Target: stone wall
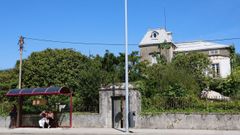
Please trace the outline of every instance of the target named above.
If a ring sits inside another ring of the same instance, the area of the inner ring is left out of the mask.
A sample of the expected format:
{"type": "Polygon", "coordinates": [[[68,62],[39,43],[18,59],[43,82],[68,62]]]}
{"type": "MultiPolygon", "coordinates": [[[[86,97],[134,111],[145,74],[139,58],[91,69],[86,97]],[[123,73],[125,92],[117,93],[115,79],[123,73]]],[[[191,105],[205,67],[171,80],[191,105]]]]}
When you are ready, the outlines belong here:
{"type": "Polygon", "coordinates": [[[73,114],[73,120],[72,125],[73,123],[73,128],[91,127],[96,128],[101,128],[105,127],[105,122],[104,124],[105,120],[103,119],[104,118],[99,115],[101,114],[92,114],[88,113],[90,114],[73,114]]]}
{"type": "Polygon", "coordinates": [[[171,62],[171,61],[173,57],[173,52],[175,48],[175,47],[172,43],[168,43],[170,46],[170,48],[166,49],[168,48],[159,49],[158,45],[159,46],[163,45],[161,44],[159,44],[145,45],[138,46],[140,47],[140,51],[141,61],[145,61],[145,60],[150,62],[151,64],[152,60],[152,55],[155,53],[159,53],[160,51],[161,55],[162,55],[166,58],[167,62],[171,62]]]}
{"type": "Polygon", "coordinates": [[[143,128],[164,129],[199,129],[220,130],[240,130],[240,115],[217,114],[216,114],[162,114],[153,116],[148,115],[142,116],[138,116],[136,126],[136,128],[143,128]]]}
{"type": "Polygon", "coordinates": [[[0,128],[3,127],[4,127],[8,128],[10,123],[10,117],[0,117],[0,128]]]}
{"type": "MultiPolygon", "coordinates": [[[[24,127],[39,127],[39,121],[41,118],[39,114],[24,114],[22,117],[22,121],[21,126],[24,127]]],[[[55,117],[55,120],[57,120],[55,124],[60,125],[58,126],[65,127],[70,126],[70,124],[69,113],[61,113],[59,114],[53,117],[55,117]]],[[[74,116],[73,117],[74,119],[74,116]]]]}
{"type": "MultiPolygon", "coordinates": [[[[240,115],[214,114],[162,114],[158,115],[154,115],[156,116],[150,115],[138,116],[135,118],[136,124],[135,123],[135,128],[140,128],[161,129],[199,129],[220,130],[240,130],[240,115]]],[[[91,127],[94,128],[105,128],[103,127],[111,128],[106,125],[106,119],[102,117],[98,114],[74,114],[73,117],[73,128],[91,127]]],[[[0,127],[5,127],[6,129],[9,125],[9,117],[6,118],[0,117],[0,127]]]]}

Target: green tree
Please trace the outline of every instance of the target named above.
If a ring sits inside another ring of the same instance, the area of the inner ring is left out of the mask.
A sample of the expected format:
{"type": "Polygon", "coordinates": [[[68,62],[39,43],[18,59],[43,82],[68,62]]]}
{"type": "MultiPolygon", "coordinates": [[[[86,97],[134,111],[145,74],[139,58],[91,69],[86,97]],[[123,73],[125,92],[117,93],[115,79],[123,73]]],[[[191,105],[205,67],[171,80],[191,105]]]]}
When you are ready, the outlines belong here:
{"type": "Polygon", "coordinates": [[[186,92],[191,95],[197,92],[195,91],[199,89],[196,81],[195,81],[193,76],[187,72],[187,70],[177,68],[171,64],[166,65],[156,64],[155,65],[148,67],[145,75],[146,77],[147,78],[143,79],[147,81],[147,83],[152,84],[151,88],[157,89],[158,94],[159,93],[162,93],[164,90],[169,89],[169,86],[175,86],[176,84],[182,87],[187,90],[186,92]]]}
{"type": "Polygon", "coordinates": [[[154,109],[158,109],[164,106],[163,104],[167,103],[167,101],[173,97],[196,97],[199,90],[199,86],[192,75],[192,74],[188,73],[185,69],[177,68],[174,65],[170,64],[165,65],[159,64],[155,64],[147,67],[143,75],[145,78],[138,82],[137,83],[137,87],[138,85],[140,92],[141,90],[143,105],[143,109],[154,108],[154,109]]]}
{"type": "Polygon", "coordinates": [[[174,58],[172,62],[174,66],[180,69],[184,69],[194,76],[196,81],[200,84],[201,88],[207,87],[206,86],[206,79],[205,71],[210,71],[210,69],[208,69],[208,67],[210,64],[210,60],[209,60],[207,55],[202,53],[197,53],[193,52],[193,53],[184,54],[184,53],[177,54],[174,58]]]}
{"type": "Polygon", "coordinates": [[[103,57],[102,61],[102,65],[103,69],[107,71],[108,72],[113,72],[117,69],[115,69],[116,65],[120,62],[116,59],[118,58],[112,53],[108,51],[110,50],[106,50],[106,51],[103,57]]]}
{"type": "Polygon", "coordinates": [[[153,57],[155,57],[158,64],[161,64],[166,65],[167,64],[167,60],[164,55],[159,54],[161,53],[154,52],[153,55],[153,57]]]}
{"type": "MultiPolygon", "coordinates": [[[[128,56],[128,64],[129,76],[129,80],[130,82],[134,82],[140,80],[142,77],[142,72],[147,65],[147,64],[143,63],[145,62],[140,62],[140,56],[139,56],[137,51],[135,51],[131,52],[128,56]]],[[[122,82],[125,81],[125,55],[124,53],[120,53],[118,57],[117,56],[119,63],[117,68],[118,68],[119,77],[122,82]]]]}
{"type": "Polygon", "coordinates": [[[238,53],[236,53],[234,57],[234,62],[232,63],[233,65],[233,69],[234,69],[240,66],[240,54],[238,53]]]}
{"type": "MultiPolygon", "coordinates": [[[[102,67],[105,75],[105,84],[103,85],[109,85],[107,84],[113,83],[124,82],[125,80],[125,54],[123,53],[119,53],[119,55],[117,56],[107,50],[104,55],[102,59],[101,58],[102,63],[102,67]]],[[[147,65],[142,62],[140,62],[140,56],[139,56],[137,51],[132,51],[128,56],[128,60],[129,60],[128,64],[129,72],[129,81],[132,82],[136,81],[140,79],[141,79],[142,74],[141,74],[144,69],[144,67],[147,65]]]]}
{"type": "Polygon", "coordinates": [[[101,62],[103,73],[104,77],[103,78],[104,81],[102,82],[103,84],[103,86],[105,86],[119,81],[119,79],[117,75],[117,67],[119,63],[119,61],[117,57],[112,53],[108,50],[106,50],[104,56],[102,58],[98,57],[101,62]]]}
{"type": "Polygon", "coordinates": [[[10,109],[12,105],[11,101],[12,103],[14,99],[15,98],[10,98],[5,96],[5,95],[9,89],[13,89],[17,87],[18,81],[18,77],[15,69],[7,69],[9,70],[4,70],[0,71],[0,108],[1,106],[0,112],[0,116],[8,116],[10,109]]]}
{"type": "Polygon", "coordinates": [[[231,75],[226,78],[212,79],[210,83],[210,89],[218,92],[226,96],[230,96],[236,98],[240,98],[240,67],[238,67],[233,70],[231,75]]]}
{"type": "Polygon", "coordinates": [[[18,83],[18,77],[15,69],[7,69],[9,70],[4,70],[0,71],[0,90],[8,90],[14,88],[16,88],[18,83]]]}
{"type": "Polygon", "coordinates": [[[83,108],[87,106],[93,106],[98,107],[98,91],[101,85],[101,63],[95,59],[89,58],[83,55],[82,54],[71,49],[47,49],[40,52],[34,52],[24,61],[23,66],[23,87],[40,87],[53,86],[51,85],[58,86],[65,86],[70,88],[74,93],[74,103],[75,109],[79,109],[83,108]]]}
{"type": "Polygon", "coordinates": [[[230,56],[231,62],[231,69],[233,70],[239,66],[240,66],[240,54],[236,53],[235,46],[233,45],[231,45],[229,49],[230,56]]]}

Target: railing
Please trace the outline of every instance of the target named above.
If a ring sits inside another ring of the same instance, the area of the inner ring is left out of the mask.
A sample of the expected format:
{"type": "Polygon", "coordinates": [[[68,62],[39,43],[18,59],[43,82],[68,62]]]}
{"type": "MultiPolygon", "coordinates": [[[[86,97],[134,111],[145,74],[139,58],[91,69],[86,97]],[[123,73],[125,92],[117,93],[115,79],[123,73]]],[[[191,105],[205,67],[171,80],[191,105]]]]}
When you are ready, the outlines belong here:
{"type": "Polygon", "coordinates": [[[157,103],[154,101],[156,103],[149,103],[149,106],[143,106],[143,111],[150,112],[148,111],[165,112],[177,112],[190,113],[194,112],[198,113],[233,113],[235,114],[240,113],[240,100],[238,99],[231,98],[227,100],[223,99],[220,98],[222,97],[217,97],[210,99],[202,98],[182,97],[158,97],[160,98],[157,103]]]}

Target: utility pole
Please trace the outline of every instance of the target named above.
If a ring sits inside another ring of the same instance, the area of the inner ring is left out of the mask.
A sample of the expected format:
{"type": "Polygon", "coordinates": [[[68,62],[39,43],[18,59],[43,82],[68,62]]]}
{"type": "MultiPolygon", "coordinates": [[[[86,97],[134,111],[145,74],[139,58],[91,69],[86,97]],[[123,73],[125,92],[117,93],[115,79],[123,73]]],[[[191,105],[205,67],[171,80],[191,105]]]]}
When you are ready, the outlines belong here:
{"type": "Polygon", "coordinates": [[[21,89],[21,85],[22,73],[22,54],[23,50],[24,38],[21,36],[20,36],[18,44],[19,44],[19,49],[20,47],[19,51],[20,49],[20,58],[19,71],[19,89],[21,89]]]}
{"type": "MultiPolygon", "coordinates": [[[[19,71],[19,89],[21,89],[21,85],[22,81],[21,83],[22,77],[22,55],[23,51],[24,37],[22,36],[20,36],[18,43],[20,52],[20,56],[19,71]]],[[[17,117],[17,126],[18,128],[21,124],[22,114],[22,110],[23,98],[24,97],[20,96],[18,98],[18,102],[17,117]]]]}
{"type": "Polygon", "coordinates": [[[126,110],[125,115],[125,133],[129,133],[129,121],[128,116],[129,118],[128,114],[129,116],[129,98],[128,93],[129,95],[128,84],[128,0],[125,0],[125,112],[126,110]]]}

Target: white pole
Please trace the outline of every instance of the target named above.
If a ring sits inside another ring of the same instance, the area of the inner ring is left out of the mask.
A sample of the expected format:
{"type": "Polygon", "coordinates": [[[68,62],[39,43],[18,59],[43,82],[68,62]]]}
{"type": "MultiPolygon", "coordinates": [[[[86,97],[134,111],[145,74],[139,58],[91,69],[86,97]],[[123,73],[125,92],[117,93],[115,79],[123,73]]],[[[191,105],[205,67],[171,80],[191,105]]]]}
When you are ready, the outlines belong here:
{"type": "Polygon", "coordinates": [[[126,88],[125,97],[125,108],[126,112],[125,117],[125,132],[128,133],[129,131],[129,124],[128,117],[129,109],[129,105],[128,100],[129,102],[128,95],[128,0],[125,0],[125,90],[126,88]]]}

